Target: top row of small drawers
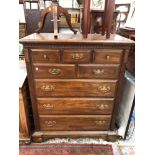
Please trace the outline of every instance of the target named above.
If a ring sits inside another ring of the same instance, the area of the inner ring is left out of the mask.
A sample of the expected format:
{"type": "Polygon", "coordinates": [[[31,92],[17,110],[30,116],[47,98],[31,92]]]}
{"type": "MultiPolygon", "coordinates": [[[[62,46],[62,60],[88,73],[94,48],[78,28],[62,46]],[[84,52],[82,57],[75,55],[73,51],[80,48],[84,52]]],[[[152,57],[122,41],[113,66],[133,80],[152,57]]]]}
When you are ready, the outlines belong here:
{"type": "Polygon", "coordinates": [[[119,50],[111,49],[98,49],[93,52],[90,51],[92,50],[64,50],[62,54],[62,57],[59,50],[43,49],[31,49],[31,61],[34,63],[61,63],[59,62],[66,63],[90,63],[92,62],[98,64],[120,64],[122,57],[122,51],[118,49],[119,50]]]}

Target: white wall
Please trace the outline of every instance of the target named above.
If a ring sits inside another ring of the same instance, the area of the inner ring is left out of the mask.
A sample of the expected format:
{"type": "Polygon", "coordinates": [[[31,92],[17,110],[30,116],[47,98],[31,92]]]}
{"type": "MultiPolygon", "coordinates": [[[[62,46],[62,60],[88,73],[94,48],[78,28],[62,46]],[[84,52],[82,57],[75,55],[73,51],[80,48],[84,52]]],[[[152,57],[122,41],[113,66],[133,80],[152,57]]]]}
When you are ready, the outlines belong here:
{"type": "Polygon", "coordinates": [[[24,13],[23,4],[19,4],[19,23],[25,23],[25,17],[24,13]]]}

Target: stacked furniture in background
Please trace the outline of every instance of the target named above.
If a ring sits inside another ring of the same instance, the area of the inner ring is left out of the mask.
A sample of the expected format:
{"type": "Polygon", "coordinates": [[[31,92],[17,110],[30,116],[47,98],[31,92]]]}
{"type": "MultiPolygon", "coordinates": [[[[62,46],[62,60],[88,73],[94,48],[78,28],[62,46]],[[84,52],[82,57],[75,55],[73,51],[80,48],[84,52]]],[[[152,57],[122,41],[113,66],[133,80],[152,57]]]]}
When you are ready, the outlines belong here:
{"type": "Polygon", "coordinates": [[[118,19],[117,20],[117,25],[118,23],[117,27],[119,28],[124,26],[123,25],[126,23],[130,10],[130,8],[131,4],[129,3],[116,3],[115,6],[115,10],[119,11],[118,19]]]}
{"type": "MultiPolygon", "coordinates": [[[[102,29],[103,26],[104,28],[105,23],[102,23],[102,18],[104,15],[104,11],[103,9],[101,10],[102,9],[98,10],[100,9],[97,10],[91,9],[91,22],[90,29],[90,33],[101,33],[102,29]]],[[[111,33],[116,33],[117,31],[117,19],[119,12],[120,11],[114,11],[112,23],[111,28],[111,33]]]]}
{"type": "MultiPolygon", "coordinates": [[[[27,35],[34,33],[37,28],[38,28],[38,24],[40,20],[41,17],[40,17],[42,9],[43,9],[47,6],[45,4],[46,0],[45,1],[43,6],[41,8],[40,1],[38,0],[32,0],[34,1],[28,0],[24,0],[23,2],[25,15],[26,23],[26,29],[27,35]],[[31,6],[34,4],[38,5],[37,6],[35,9],[31,6]],[[27,9],[26,4],[29,4],[30,7],[28,8],[27,9]]],[[[68,11],[71,15],[71,21],[73,28],[80,29],[80,8],[67,8],[68,11]]],[[[48,14],[45,21],[45,24],[42,30],[43,33],[50,33],[54,31],[53,27],[52,16],[49,14],[48,14]]],[[[59,16],[60,22],[57,24],[59,25],[59,29],[64,29],[68,28],[67,22],[66,21],[63,15],[62,14],[60,18],[59,16]]],[[[51,3],[51,0],[50,1],[51,3]]]]}

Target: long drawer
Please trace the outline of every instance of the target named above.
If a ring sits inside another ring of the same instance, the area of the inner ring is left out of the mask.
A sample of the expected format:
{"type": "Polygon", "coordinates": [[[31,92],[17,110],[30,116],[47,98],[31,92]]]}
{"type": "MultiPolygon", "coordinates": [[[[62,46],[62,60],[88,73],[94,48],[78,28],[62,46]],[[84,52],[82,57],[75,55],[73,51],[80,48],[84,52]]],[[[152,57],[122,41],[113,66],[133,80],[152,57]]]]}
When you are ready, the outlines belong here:
{"type": "Polygon", "coordinates": [[[104,78],[113,79],[117,79],[119,74],[119,65],[111,65],[107,64],[109,65],[93,64],[79,64],[78,67],[78,78],[104,78]]]}
{"type": "Polygon", "coordinates": [[[108,130],[110,126],[111,115],[51,115],[40,115],[39,117],[41,130],[48,131],[84,131],[99,131],[108,130]]]}
{"type": "Polygon", "coordinates": [[[43,115],[60,114],[71,114],[75,115],[80,114],[94,114],[92,115],[99,114],[112,114],[114,99],[112,98],[37,98],[37,102],[39,114],[43,115]]]}
{"type": "Polygon", "coordinates": [[[113,97],[115,96],[115,92],[117,80],[84,80],[78,79],[80,80],[68,79],[46,79],[37,79],[33,82],[35,82],[36,94],[39,97],[52,97],[56,96],[61,97],[81,97],[98,97],[96,96],[105,97],[113,97]]]}
{"type": "Polygon", "coordinates": [[[33,69],[34,77],[37,78],[75,78],[76,76],[75,69],[75,65],[69,64],[33,64],[33,69]]]}

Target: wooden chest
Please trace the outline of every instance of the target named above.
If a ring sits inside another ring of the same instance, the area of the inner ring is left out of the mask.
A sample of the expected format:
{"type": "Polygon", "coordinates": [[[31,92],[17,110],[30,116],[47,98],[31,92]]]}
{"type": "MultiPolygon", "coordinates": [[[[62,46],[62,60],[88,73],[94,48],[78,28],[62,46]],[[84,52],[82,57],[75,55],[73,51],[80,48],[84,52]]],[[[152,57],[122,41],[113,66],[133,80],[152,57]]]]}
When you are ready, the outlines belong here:
{"type": "Polygon", "coordinates": [[[63,34],[59,34],[58,39],[54,40],[53,34],[46,34],[42,33],[40,34],[32,34],[20,40],[20,43],[24,43],[24,50],[27,67],[29,85],[32,103],[33,112],[35,127],[35,131],[33,134],[33,141],[38,142],[55,137],[70,137],[74,138],[81,137],[101,137],[110,139],[112,137],[117,135],[115,131],[115,117],[119,101],[119,97],[121,94],[121,84],[124,73],[125,65],[130,47],[135,42],[117,35],[112,35],[110,39],[106,40],[102,35],[89,35],[87,39],[83,39],[81,35],[63,34]]]}

